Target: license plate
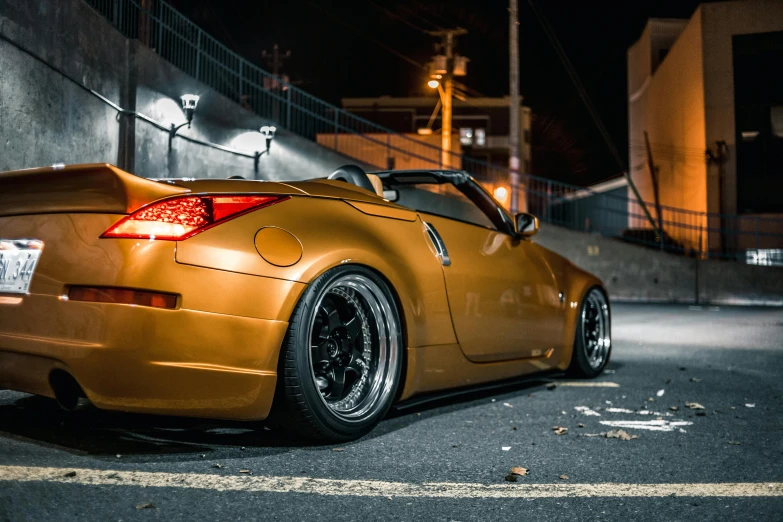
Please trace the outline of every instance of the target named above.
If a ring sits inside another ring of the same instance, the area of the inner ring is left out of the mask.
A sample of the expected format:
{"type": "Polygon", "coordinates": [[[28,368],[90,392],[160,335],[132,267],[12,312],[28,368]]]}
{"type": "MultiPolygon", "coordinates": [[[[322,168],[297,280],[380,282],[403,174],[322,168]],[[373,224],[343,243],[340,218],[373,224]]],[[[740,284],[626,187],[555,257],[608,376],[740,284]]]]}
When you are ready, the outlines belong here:
{"type": "Polygon", "coordinates": [[[36,267],[44,245],[42,241],[30,239],[8,240],[0,239],[0,293],[27,293],[36,267]]]}

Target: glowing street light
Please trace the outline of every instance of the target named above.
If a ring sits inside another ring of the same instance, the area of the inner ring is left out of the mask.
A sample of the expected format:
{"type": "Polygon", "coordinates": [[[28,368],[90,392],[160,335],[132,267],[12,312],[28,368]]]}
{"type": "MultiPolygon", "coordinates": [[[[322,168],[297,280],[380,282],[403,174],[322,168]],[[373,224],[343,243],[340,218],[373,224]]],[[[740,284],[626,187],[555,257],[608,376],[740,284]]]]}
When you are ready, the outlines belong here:
{"type": "Polygon", "coordinates": [[[428,81],[427,85],[431,88],[433,89],[437,88],[440,84],[441,83],[437,80],[433,79],[429,81],[428,81]]]}
{"type": "Polygon", "coordinates": [[[170,129],[169,140],[169,150],[171,150],[173,139],[179,129],[186,125],[190,128],[200,97],[194,94],[185,94],[180,97],[182,108],[185,111],[186,121],[176,127],[172,122],[170,129]]]}
{"type": "Polygon", "coordinates": [[[508,200],[508,189],[503,186],[498,186],[494,191],[494,197],[501,205],[505,206],[508,200]]]}

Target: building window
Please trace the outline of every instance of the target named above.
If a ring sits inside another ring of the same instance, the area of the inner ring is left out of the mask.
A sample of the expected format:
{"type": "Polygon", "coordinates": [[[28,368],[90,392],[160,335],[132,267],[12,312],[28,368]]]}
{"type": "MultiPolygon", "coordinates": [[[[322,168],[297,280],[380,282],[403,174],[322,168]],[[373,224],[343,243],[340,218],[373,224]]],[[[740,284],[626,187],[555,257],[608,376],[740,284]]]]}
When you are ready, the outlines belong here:
{"type": "Polygon", "coordinates": [[[477,128],[474,133],[475,137],[475,145],[478,147],[486,147],[486,130],[482,128],[477,128]]]}
{"type": "Polygon", "coordinates": [[[472,128],[460,128],[459,132],[461,145],[466,146],[473,146],[473,138],[474,136],[472,128]]]}

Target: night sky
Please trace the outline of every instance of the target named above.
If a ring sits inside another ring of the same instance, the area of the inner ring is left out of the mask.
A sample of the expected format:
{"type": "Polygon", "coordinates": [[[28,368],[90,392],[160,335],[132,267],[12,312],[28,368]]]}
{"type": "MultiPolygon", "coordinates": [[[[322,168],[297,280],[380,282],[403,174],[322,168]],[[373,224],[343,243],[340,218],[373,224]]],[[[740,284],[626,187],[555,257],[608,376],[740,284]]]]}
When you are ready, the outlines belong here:
{"type": "MultiPolygon", "coordinates": [[[[253,62],[266,67],[261,52],[277,43],[282,51],[292,51],[282,69],[298,87],[338,105],[341,97],[435,95],[426,86],[426,72],[408,60],[425,65],[433,54],[433,38],[423,31],[461,26],[470,32],[458,40],[457,52],[470,58],[467,77],[461,78],[473,95],[502,96],[508,94],[508,2],[503,0],[264,0],[169,0],[178,9],[226,45],[253,62]]],[[[581,185],[617,176],[621,171],[597,130],[527,1],[520,0],[520,92],[536,116],[533,129],[534,173],[581,185]],[[560,157],[561,162],[536,163],[536,156],[560,157]]],[[[649,17],[689,18],[699,3],[695,0],[626,0],[615,2],[589,2],[570,0],[537,0],[536,5],[550,23],[585,86],[623,159],[627,158],[626,49],[638,39],[649,17]]]]}

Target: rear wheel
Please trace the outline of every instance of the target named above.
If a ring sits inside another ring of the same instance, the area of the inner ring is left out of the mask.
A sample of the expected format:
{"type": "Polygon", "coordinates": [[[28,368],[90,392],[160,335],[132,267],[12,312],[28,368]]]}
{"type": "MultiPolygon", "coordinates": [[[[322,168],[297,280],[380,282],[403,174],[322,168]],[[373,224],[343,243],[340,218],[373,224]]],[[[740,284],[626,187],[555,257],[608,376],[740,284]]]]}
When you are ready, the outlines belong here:
{"type": "Polygon", "coordinates": [[[308,287],[293,313],[280,356],[278,387],[271,418],[276,426],[305,438],[326,442],[344,441],[358,438],[371,430],[389,410],[397,391],[402,365],[402,338],[399,314],[389,286],[371,270],[355,266],[342,266],[326,272],[308,287]]]}
{"type": "Polygon", "coordinates": [[[611,332],[610,313],[608,301],[603,291],[599,287],[594,287],[585,295],[581,306],[577,324],[572,359],[568,371],[572,376],[591,378],[600,374],[608,363],[611,353],[611,332]]]}

